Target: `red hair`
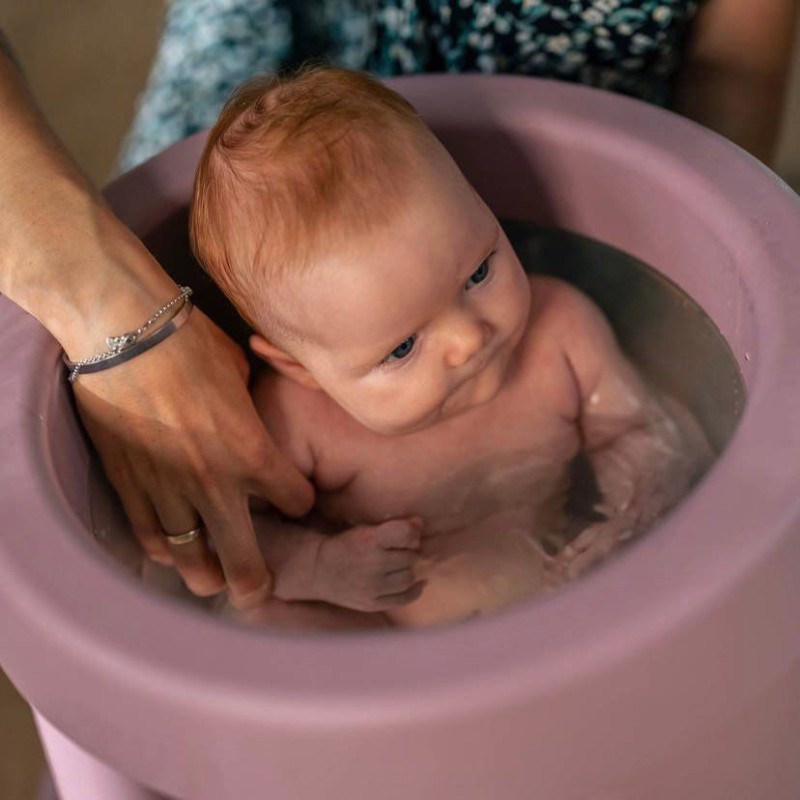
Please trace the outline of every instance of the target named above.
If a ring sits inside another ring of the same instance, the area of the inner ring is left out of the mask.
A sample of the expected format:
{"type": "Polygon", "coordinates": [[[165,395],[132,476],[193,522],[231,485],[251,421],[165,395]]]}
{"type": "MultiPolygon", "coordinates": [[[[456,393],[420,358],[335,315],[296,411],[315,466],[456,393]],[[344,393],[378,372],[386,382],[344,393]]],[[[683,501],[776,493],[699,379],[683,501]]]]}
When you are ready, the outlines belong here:
{"type": "Polygon", "coordinates": [[[443,149],[409,102],[367,74],[343,69],[308,67],[290,77],[263,76],[243,84],[228,101],[209,137],[197,171],[190,215],[190,240],[197,259],[255,328],[263,327],[268,282],[288,270],[303,269],[317,254],[349,237],[388,223],[400,206],[402,188],[411,180],[418,165],[443,149]]]}

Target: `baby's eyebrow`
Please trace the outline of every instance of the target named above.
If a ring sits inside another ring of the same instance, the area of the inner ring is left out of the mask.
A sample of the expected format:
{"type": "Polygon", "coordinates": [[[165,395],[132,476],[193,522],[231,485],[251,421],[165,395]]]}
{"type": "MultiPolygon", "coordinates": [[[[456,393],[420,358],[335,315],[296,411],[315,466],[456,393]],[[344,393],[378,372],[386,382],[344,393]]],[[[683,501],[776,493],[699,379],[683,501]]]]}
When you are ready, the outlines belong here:
{"type": "Polygon", "coordinates": [[[473,275],[493,253],[496,252],[501,235],[501,227],[495,218],[489,238],[490,243],[481,249],[479,257],[467,264],[468,273],[463,262],[455,262],[455,281],[456,285],[460,285],[463,281],[465,275],[473,275]]]}
{"type": "MultiPolygon", "coordinates": [[[[495,219],[492,231],[491,242],[487,247],[482,248],[481,253],[483,253],[476,262],[470,264],[470,274],[477,270],[492,253],[496,250],[501,234],[501,229],[499,224],[495,219]]],[[[464,273],[464,268],[462,264],[457,264],[457,273],[459,280],[464,273]]]]}
{"type": "Polygon", "coordinates": [[[401,338],[393,341],[383,350],[379,350],[378,346],[372,347],[365,347],[353,356],[345,366],[347,372],[354,375],[365,374],[371,370],[407,337],[412,334],[412,332],[401,334],[401,338]]]}
{"type": "Polygon", "coordinates": [[[352,364],[345,367],[348,372],[354,375],[365,374],[376,367],[390,352],[409,337],[417,333],[425,326],[426,322],[418,325],[414,330],[409,330],[392,339],[384,348],[379,350],[378,345],[371,349],[370,355],[366,355],[366,347],[364,357],[357,362],[354,357],[352,364]]]}
{"type": "MultiPolygon", "coordinates": [[[[355,375],[365,373],[373,368],[381,359],[386,357],[390,352],[407,338],[425,325],[418,325],[415,330],[410,330],[404,334],[400,334],[400,338],[394,339],[377,356],[378,350],[376,346],[374,354],[364,358],[364,360],[346,367],[348,372],[355,375]]],[[[498,222],[494,220],[491,237],[491,244],[481,250],[482,254],[476,264],[470,264],[470,274],[478,269],[497,247],[501,234],[501,228],[498,222]]],[[[455,263],[459,282],[463,274],[464,266],[460,263],[455,263]]]]}
{"type": "Polygon", "coordinates": [[[495,251],[501,236],[501,227],[498,221],[495,219],[493,229],[493,235],[491,238],[491,245],[485,250],[486,254],[481,261],[481,263],[495,251]]]}

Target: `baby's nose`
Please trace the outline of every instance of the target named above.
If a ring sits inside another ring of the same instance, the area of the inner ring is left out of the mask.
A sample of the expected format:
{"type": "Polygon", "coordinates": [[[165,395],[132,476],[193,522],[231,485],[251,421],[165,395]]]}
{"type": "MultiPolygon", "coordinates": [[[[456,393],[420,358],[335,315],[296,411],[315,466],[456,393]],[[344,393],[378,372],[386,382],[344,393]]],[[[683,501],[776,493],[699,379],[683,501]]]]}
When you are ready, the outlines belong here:
{"type": "Polygon", "coordinates": [[[448,366],[455,368],[464,365],[483,349],[491,336],[491,326],[483,319],[469,313],[461,313],[453,316],[448,327],[448,338],[446,356],[448,366]]]}

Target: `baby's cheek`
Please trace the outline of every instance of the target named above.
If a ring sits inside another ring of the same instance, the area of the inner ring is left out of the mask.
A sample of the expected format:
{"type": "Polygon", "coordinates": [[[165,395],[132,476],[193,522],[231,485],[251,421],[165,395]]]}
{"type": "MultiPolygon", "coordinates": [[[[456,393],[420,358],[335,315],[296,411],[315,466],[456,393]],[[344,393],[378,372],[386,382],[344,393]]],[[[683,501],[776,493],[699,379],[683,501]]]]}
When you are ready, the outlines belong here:
{"type": "Polygon", "coordinates": [[[397,391],[392,393],[373,393],[360,397],[344,407],[347,411],[365,427],[374,432],[384,435],[396,435],[405,432],[409,425],[409,421],[413,414],[413,410],[409,408],[409,402],[403,391],[397,391]]]}
{"type": "Polygon", "coordinates": [[[402,388],[398,388],[380,407],[380,424],[385,435],[402,435],[421,429],[437,421],[439,408],[446,397],[446,393],[440,385],[440,381],[432,379],[430,375],[425,377],[416,376],[407,381],[402,388]]]}

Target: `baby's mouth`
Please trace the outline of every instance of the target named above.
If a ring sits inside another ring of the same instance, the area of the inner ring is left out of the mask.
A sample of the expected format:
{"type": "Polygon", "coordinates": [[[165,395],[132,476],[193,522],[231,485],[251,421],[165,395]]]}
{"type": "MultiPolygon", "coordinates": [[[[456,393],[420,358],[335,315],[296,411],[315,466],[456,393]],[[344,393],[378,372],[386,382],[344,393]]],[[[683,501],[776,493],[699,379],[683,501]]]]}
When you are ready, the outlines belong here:
{"type": "Polygon", "coordinates": [[[469,375],[458,382],[454,388],[450,392],[451,397],[457,393],[480,376],[494,359],[497,353],[497,347],[492,350],[474,357],[471,371],[469,375]]]}
{"type": "Polygon", "coordinates": [[[492,361],[497,353],[498,348],[494,348],[490,351],[487,351],[475,357],[472,372],[470,376],[462,381],[461,384],[466,383],[478,377],[492,361]]]}

